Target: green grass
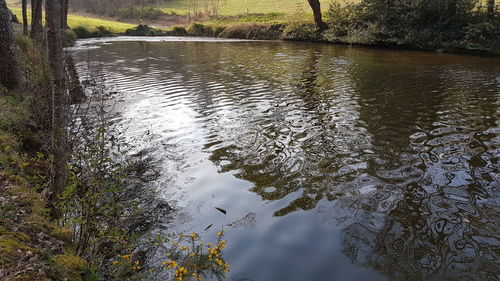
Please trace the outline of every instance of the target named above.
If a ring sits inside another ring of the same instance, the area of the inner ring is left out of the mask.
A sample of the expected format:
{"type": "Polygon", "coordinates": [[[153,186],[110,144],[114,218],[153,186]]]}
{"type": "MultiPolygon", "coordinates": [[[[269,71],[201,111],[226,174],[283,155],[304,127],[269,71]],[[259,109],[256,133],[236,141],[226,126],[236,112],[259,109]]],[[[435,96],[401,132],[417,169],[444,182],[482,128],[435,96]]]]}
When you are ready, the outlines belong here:
{"type": "MultiPolygon", "coordinates": [[[[136,25],[132,24],[115,21],[89,17],[70,14],[68,17],[68,24],[72,29],[79,26],[83,26],[90,30],[94,30],[98,26],[103,26],[107,27],[116,33],[121,33],[130,28],[134,28],[136,25]]],[[[22,13],[21,8],[17,7],[9,7],[16,15],[21,22],[22,20],[22,13]]],[[[30,19],[30,11],[28,8],[28,19],[30,19]]]]}
{"type": "MultiPolygon", "coordinates": [[[[221,0],[220,14],[229,16],[233,15],[252,14],[282,13],[289,14],[295,13],[310,12],[310,8],[306,0],[271,0],[273,1],[265,0],[221,0]]],[[[174,12],[180,14],[187,14],[189,9],[188,4],[189,0],[173,0],[163,5],[162,6],[166,12],[174,12]]],[[[321,0],[322,8],[325,12],[331,0],[321,0]]],[[[347,0],[350,1],[360,1],[358,0],[347,0]]]]}

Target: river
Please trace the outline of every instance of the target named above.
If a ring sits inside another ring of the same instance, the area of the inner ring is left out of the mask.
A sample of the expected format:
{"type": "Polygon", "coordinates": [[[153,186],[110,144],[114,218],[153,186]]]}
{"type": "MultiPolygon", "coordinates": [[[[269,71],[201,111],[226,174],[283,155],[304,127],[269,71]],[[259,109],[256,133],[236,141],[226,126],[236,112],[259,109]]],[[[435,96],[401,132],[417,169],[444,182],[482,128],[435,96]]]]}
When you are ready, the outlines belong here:
{"type": "Polygon", "coordinates": [[[220,40],[189,38],[117,38],[113,39],[80,41],[73,52],[81,70],[87,61],[101,65],[107,83],[117,94],[115,125],[124,131],[124,138],[138,147],[150,151],[159,164],[161,175],[153,184],[159,195],[176,209],[168,225],[157,226],[156,232],[169,231],[201,232],[209,241],[222,226],[227,229],[225,259],[232,265],[228,280],[280,281],[475,280],[500,280],[500,59],[409,51],[375,49],[295,42],[220,40]],[[214,207],[226,209],[225,215],[214,207]]]}

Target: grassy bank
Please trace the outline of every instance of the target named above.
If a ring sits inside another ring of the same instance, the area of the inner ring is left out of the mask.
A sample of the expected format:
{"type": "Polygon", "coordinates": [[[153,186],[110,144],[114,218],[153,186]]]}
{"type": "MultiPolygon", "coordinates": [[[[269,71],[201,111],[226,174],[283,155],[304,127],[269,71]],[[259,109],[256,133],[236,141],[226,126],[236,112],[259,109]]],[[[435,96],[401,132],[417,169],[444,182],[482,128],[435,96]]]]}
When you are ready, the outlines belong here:
{"type": "Polygon", "coordinates": [[[61,280],[66,277],[70,280],[77,280],[88,271],[88,262],[75,255],[72,239],[72,231],[59,225],[49,217],[46,199],[42,192],[45,186],[48,175],[46,168],[49,164],[49,159],[37,152],[42,145],[40,134],[34,130],[35,124],[29,113],[33,98],[28,92],[7,92],[4,88],[0,88],[0,280],[61,280]]]}
{"type": "Polygon", "coordinates": [[[177,32],[183,28],[188,36],[211,36],[227,38],[290,40],[342,44],[423,50],[446,52],[499,55],[500,45],[500,16],[498,12],[487,13],[485,7],[473,0],[461,0],[455,10],[437,3],[430,3],[417,7],[403,3],[388,5],[383,1],[375,0],[366,0],[361,2],[347,2],[343,4],[336,2],[331,2],[323,16],[328,28],[319,32],[312,20],[312,15],[305,13],[294,13],[290,14],[280,13],[254,14],[246,14],[238,16],[220,16],[202,20],[183,27],[176,27],[177,32]]]}
{"type": "MultiPolygon", "coordinates": [[[[126,30],[135,26],[134,24],[126,23],[112,20],[86,16],[72,14],[68,14],[68,24],[70,28],[84,27],[87,29],[92,31],[97,29],[97,27],[103,26],[109,29],[115,33],[122,33],[126,30]]],[[[22,20],[22,12],[21,8],[17,7],[9,7],[21,22],[22,20]]],[[[30,22],[31,16],[31,12],[28,8],[28,19],[30,22]]]]}
{"type": "MultiPolygon", "coordinates": [[[[138,6],[117,10],[117,16],[132,22],[147,22],[153,26],[141,25],[137,26],[129,23],[75,15],[69,15],[68,22],[78,38],[102,37],[119,35],[142,36],[202,36],[224,38],[307,41],[315,42],[423,50],[446,52],[499,55],[500,43],[500,16],[487,16],[484,9],[484,1],[480,1],[452,17],[445,18],[431,9],[414,10],[404,6],[400,7],[396,5],[385,7],[373,5],[378,2],[374,0],[322,1],[323,18],[329,26],[325,31],[318,32],[312,20],[312,15],[306,1],[294,1],[281,0],[271,2],[259,0],[250,3],[239,0],[227,0],[222,3],[219,16],[185,16],[190,12],[187,0],[176,0],[157,6],[138,6]]],[[[21,9],[13,7],[13,11],[20,17],[21,9]]],[[[198,10],[203,13],[202,6],[198,10]]],[[[472,0],[460,0],[466,2],[472,0]]]]}
{"type": "MultiPolygon", "coordinates": [[[[310,9],[306,0],[275,0],[271,1],[263,0],[255,0],[251,1],[243,0],[226,0],[221,2],[219,15],[226,16],[232,16],[250,14],[262,14],[277,13],[290,14],[302,11],[308,11],[310,9]]],[[[173,0],[159,6],[167,12],[174,12],[180,14],[187,14],[190,12],[189,1],[185,0],[173,0]]],[[[323,5],[323,8],[326,12],[330,0],[320,0],[321,4],[323,5]]],[[[203,7],[200,6],[199,10],[203,11],[203,7]]],[[[359,1],[357,0],[347,0],[350,1],[359,1]]]]}

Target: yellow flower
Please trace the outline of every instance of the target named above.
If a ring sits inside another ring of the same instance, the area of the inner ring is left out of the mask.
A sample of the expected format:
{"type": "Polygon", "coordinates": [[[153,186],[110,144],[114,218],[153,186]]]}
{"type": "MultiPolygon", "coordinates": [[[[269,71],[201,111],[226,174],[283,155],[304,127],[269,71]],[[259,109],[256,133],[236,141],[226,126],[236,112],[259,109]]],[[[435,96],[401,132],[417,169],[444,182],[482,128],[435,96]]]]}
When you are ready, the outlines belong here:
{"type": "Polygon", "coordinates": [[[183,249],[181,250],[188,251],[189,249],[189,247],[185,246],[181,248],[183,249]]]}
{"type": "Polygon", "coordinates": [[[188,272],[186,268],[184,267],[179,267],[181,268],[177,269],[175,273],[176,277],[182,277],[188,274],[188,272]]]}
{"type": "Polygon", "coordinates": [[[188,255],[192,257],[196,255],[192,252],[188,255]]]}
{"type": "Polygon", "coordinates": [[[177,267],[177,263],[175,261],[169,260],[165,262],[160,263],[163,265],[166,265],[168,269],[171,269],[177,267]]]}

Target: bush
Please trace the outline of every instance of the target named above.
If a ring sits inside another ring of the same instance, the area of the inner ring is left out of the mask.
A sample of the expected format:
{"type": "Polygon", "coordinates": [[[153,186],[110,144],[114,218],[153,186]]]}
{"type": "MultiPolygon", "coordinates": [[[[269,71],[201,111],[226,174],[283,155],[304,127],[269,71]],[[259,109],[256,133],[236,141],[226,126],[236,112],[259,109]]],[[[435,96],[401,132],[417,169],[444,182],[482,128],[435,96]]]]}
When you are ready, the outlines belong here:
{"type": "Polygon", "coordinates": [[[351,3],[343,5],[338,2],[331,2],[325,18],[328,24],[329,28],[329,33],[334,36],[337,37],[347,36],[349,30],[351,29],[358,28],[363,25],[361,15],[362,11],[360,10],[361,6],[356,4],[351,3]]]}
{"type": "Polygon", "coordinates": [[[80,26],[73,28],[73,31],[78,39],[83,39],[90,38],[92,37],[92,33],[85,27],[83,26],[80,26]]]}
{"type": "Polygon", "coordinates": [[[187,32],[185,28],[181,26],[174,26],[169,30],[166,31],[167,35],[174,36],[186,36],[187,34],[187,32]]]}
{"type": "Polygon", "coordinates": [[[110,28],[103,26],[97,26],[95,31],[92,32],[92,37],[113,37],[117,35],[110,29],[110,28]]]}
{"type": "Polygon", "coordinates": [[[33,41],[30,37],[26,36],[21,33],[16,33],[15,36],[16,42],[21,51],[25,52],[28,50],[33,48],[34,46],[33,41]]]}
{"type": "Polygon", "coordinates": [[[262,40],[273,40],[280,39],[284,29],[284,24],[274,24],[254,23],[250,24],[244,23],[227,26],[222,31],[218,37],[229,38],[251,39],[262,40]]]}
{"type": "Polygon", "coordinates": [[[163,11],[154,7],[153,7],[131,6],[133,7],[121,9],[118,11],[119,17],[126,18],[131,18],[145,20],[156,20],[160,18],[165,15],[166,15],[163,11]]]}
{"type": "Polygon", "coordinates": [[[465,27],[464,43],[467,44],[468,49],[479,50],[492,50],[492,51],[500,49],[500,43],[498,39],[500,36],[500,25],[497,21],[495,26],[495,22],[482,21],[484,22],[472,23],[465,27]]]}
{"type": "Polygon", "coordinates": [[[197,22],[193,23],[186,29],[188,35],[191,36],[199,36],[208,37],[213,36],[214,32],[212,28],[208,26],[206,26],[200,23],[195,23],[197,22]]]}
{"type": "Polygon", "coordinates": [[[11,96],[4,97],[0,97],[0,130],[10,132],[16,134],[20,134],[24,132],[28,128],[30,115],[28,110],[26,101],[19,101],[19,99],[11,96]]]}
{"type": "Polygon", "coordinates": [[[81,280],[81,276],[87,265],[86,261],[79,257],[74,255],[68,254],[64,254],[62,255],[58,255],[53,259],[54,267],[58,273],[63,279],[70,280],[81,280]]]}
{"type": "Polygon", "coordinates": [[[78,39],[96,38],[103,37],[113,37],[117,35],[109,28],[104,26],[97,26],[95,30],[91,31],[84,26],[79,26],[75,28],[73,28],[73,31],[78,39]]]}
{"type": "Polygon", "coordinates": [[[67,30],[64,30],[64,35],[66,39],[68,46],[73,46],[78,38],[77,37],[76,33],[73,30],[69,29],[65,29],[67,30]]]}
{"type": "Polygon", "coordinates": [[[167,33],[163,30],[153,28],[147,25],[139,25],[132,29],[128,29],[125,31],[125,35],[132,36],[163,36],[167,33]]]}
{"type": "Polygon", "coordinates": [[[214,26],[213,29],[213,34],[214,32],[213,36],[215,37],[219,37],[222,34],[225,29],[225,27],[223,26],[214,26]]]}

